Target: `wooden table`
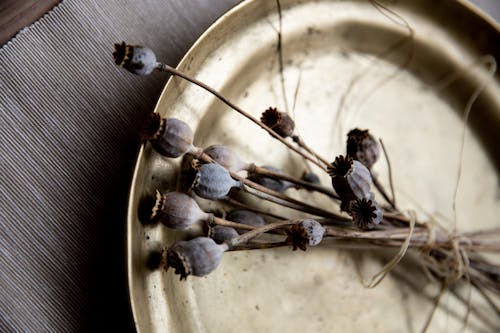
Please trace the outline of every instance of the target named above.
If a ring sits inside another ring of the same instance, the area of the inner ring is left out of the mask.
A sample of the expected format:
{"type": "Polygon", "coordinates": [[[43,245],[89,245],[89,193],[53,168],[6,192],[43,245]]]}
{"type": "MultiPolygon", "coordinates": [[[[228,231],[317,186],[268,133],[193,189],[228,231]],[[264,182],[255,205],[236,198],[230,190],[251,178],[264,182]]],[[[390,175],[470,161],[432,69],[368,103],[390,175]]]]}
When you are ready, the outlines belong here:
{"type": "Polygon", "coordinates": [[[18,31],[34,22],[60,2],[60,0],[2,0],[0,3],[0,45],[4,44],[12,38],[18,31]]]}

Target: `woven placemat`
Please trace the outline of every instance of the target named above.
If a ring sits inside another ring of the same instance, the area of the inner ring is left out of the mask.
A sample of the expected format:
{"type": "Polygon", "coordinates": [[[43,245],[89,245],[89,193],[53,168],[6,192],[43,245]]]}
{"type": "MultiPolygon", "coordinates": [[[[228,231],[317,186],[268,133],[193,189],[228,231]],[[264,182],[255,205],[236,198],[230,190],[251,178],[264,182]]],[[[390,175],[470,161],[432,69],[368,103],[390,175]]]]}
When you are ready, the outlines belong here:
{"type": "Polygon", "coordinates": [[[134,76],[116,67],[112,60],[113,44],[122,40],[150,46],[164,62],[175,65],[193,42],[215,19],[234,5],[238,0],[164,0],[136,1],[132,0],[90,1],[66,0],[34,24],[24,30],[0,49],[0,199],[0,332],[62,332],[96,330],[128,331],[133,329],[126,288],[124,245],[127,197],[133,168],[139,144],[138,128],[146,113],[152,110],[167,78],[164,74],[158,73],[146,78],[134,76]]]}

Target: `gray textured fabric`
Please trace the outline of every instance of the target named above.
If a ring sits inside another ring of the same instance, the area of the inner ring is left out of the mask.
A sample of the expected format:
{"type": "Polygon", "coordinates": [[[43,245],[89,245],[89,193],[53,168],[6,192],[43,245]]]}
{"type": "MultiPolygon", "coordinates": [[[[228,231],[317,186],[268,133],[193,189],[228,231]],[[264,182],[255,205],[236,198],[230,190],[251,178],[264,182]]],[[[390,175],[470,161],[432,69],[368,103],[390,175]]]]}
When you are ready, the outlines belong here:
{"type": "Polygon", "coordinates": [[[146,113],[152,110],[167,77],[159,72],[147,78],[137,77],[117,68],[112,61],[113,43],[123,41],[151,46],[162,60],[175,65],[193,42],[215,19],[234,5],[238,0],[161,0],[138,1],[131,0],[85,1],[67,0],[0,49],[0,203],[0,332],[84,331],[111,328],[115,331],[131,330],[133,326],[129,312],[126,285],[124,247],[127,195],[139,142],[137,129],[146,113]]]}

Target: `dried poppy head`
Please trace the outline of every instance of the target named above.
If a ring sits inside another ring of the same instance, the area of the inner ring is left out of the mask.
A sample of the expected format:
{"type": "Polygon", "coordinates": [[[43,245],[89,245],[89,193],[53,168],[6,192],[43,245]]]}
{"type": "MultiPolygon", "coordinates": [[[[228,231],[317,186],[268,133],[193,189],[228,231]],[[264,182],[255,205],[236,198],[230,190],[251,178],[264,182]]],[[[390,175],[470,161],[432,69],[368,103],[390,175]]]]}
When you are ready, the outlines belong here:
{"type": "MultiPolygon", "coordinates": [[[[253,172],[249,172],[247,178],[252,181],[274,191],[282,193],[289,188],[294,186],[294,184],[290,182],[279,179],[272,178],[253,172]]],[[[279,174],[283,174],[283,171],[277,168],[270,166],[262,166],[262,168],[274,173],[279,174]]]]}
{"type": "Polygon", "coordinates": [[[306,219],[301,222],[290,227],[291,228],[287,231],[288,235],[287,240],[292,245],[294,252],[298,248],[304,251],[306,250],[308,245],[311,246],[315,246],[319,244],[322,240],[325,232],[325,228],[318,222],[312,219],[306,219]]]}
{"type": "Polygon", "coordinates": [[[213,145],[204,149],[204,153],[205,153],[209,156],[215,161],[227,169],[232,172],[238,172],[242,170],[246,169],[247,165],[248,164],[244,163],[234,151],[223,145],[213,145]]]}
{"type": "Polygon", "coordinates": [[[314,184],[319,184],[321,183],[319,178],[315,173],[311,172],[304,172],[302,176],[301,175],[301,180],[314,184]]]}
{"type": "Polygon", "coordinates": [[[217,244],[221,244],[234,238],[238,237],[238,233],[234,228],[225,226],[217,225],[213,226],[209,226],[208,233],[208,237],[212,238],[217,244]]]}
{"type": "Polygon", "coordinates": [[[353,222],[361,229],[370,229],[377,225],[382,221],[383,217],[383,213],[378,204],[373,200],[363,198],[355,200],[350,203],[349,215],[353,218],[353,222]]]}
{"type": "MultiPolygon", "coordinates": [[[[260,215],[251,211],[245,210],[233,210],[228,214],[226,218],[231,221],[251,226],[258,227],[265,225],[266,223],[265,219],[260,215]]],[[[240,234],[247,232],[249,230],[243,229],[237,229],[237,232],[240,234]]]]}
{"type": "Polygon", "coordinates": [[[202,164],[198,172],[198,177],[194,185],[194,190],[196,194],[203,198],[214,200],[225,198],[229,192],[233,187],[240,188],[242,184],[238,181],[233,179],[225,168],[216,163],[202,164]]]}
{"type": "Polygon", "coordinates": [[[152,210],[150,219],[153,221],[157,221],[170,228],[177,229],[184,229],[196,223],[206,220],[210,217],[210,214],[202,211],[194,199],[184,193],[178,192],[170,192],[162,195],[158,190],[156,193],[156,203],[152,210]]]}
{"type": "Polygon", "coordinates": [[[261,122],[263,123],[274,131],[279,135],[284,138],[288,137],[293,135],[295,123],[287,113],[278,111],[276,108],[270,107],[262,113],[261,118],[261,122]]]}
{"type": "Polygon", "coordinates": [[[129,45],[124,42],[120,44],[115,44],[115,50],[113,53],[114,60],[117,65],[122,67],[131,72],[138,75],[149,75],[157,66],[156,56],[152,50],[146,47],[129,45]]]}
{"type": "Polygon", "coordinates": [[[371,176],[369,170],[364,165],[348,156],[338,155],[335,160],[328,168],[328,172],[332,179],[332,185],[334,189],[340,197],[342,201],[341,209],[348,210],[347,206],[350,201],[368,197],[370,194],[371,176]]]}
{"type": "Polygon", "coordinates": [[[192,143],[194,135],[188,124],[176,118],[164,118],[153,112],[146,121],[141,134],[142,138],[150,141],[156,151],[162,155],[172,158],[176,158],[192,150],[194,147],[192,143]]]}
{"type": "Polygon", "coordinates": [[[210,238],[204,237],[199,237],[188,241],[179,241],[175,243],[162,254],[165,258],[165,267],[166,271],[170,267],[174,268],[175,274],[179,274],[181,280],[186,279],[188,275],[203,276],[208,274],[217,268],[220,263],[222,255],[228,248],[227,244],[218,244],[210,238]]]}
{"type": "Polygon", "coordinates": [[[368,130],[361,130],[356,128],[352,130],[348,133],[347,146],[347,155],[352,157],[354,159],[359,161],[368,168],[371,168],[376,161],[378,160],[380,153],[378,142],[373,137],[368,130]]]}

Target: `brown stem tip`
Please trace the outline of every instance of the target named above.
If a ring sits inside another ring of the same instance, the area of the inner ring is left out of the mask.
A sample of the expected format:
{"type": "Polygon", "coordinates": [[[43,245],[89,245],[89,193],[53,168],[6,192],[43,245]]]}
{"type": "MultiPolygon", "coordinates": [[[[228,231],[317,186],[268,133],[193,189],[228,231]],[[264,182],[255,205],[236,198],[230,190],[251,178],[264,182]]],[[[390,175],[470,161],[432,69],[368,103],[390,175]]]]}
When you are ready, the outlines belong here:
{"type": "Polygon", "coordinates": [[[378,160],[380,153],[378,142],[373,137],[368,130],[363,130],[356,128],[348,132],[347,147],[347,154],[356,160],[358,160],[364,165],[368,168],[371,168],[376,161],[378,160]]]}
{"type": "Polygon", "coordinates": [[[287,113],[278,111],[276,108],[270,107],[262,113],[261,118],[261,122],[263,123],[274,131],[279,135],[284,138],[288,137],[293,135],[295,123],[287,113]]]}

